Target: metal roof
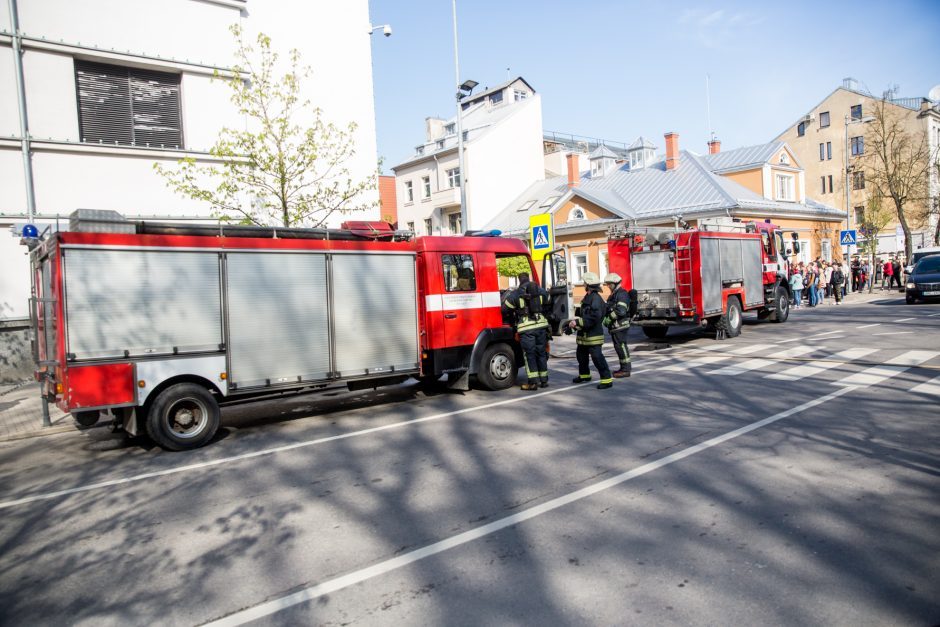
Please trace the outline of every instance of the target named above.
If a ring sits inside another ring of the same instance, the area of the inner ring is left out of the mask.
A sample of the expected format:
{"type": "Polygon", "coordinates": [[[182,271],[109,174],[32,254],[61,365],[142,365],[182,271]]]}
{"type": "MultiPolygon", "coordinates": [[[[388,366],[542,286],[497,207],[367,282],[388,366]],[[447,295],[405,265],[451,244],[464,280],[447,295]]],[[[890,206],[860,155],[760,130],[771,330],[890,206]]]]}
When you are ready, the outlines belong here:
{"type": "Polygon", "coordinates": [[[656,147],[651,141],[647,139],[640,135],[627,149],[648,148],[655,149],[656,147]]]}
{"type": "Polygon", "coordinates": [[[594,159],[607,157],[608,158],[618,159],[620,157],[605,145],[601,144],[603,145],[598,146],[594,151],[589,154],[589,159],[594,159]]]}
{"type": "Polygon", "coordinates": [[[744,147],[703,156],[712,171],[720,171],[745,168],[749,166],[759,167],[769,162],[786,144],[782,141],[775,141],[764,144],[744,147]]]}

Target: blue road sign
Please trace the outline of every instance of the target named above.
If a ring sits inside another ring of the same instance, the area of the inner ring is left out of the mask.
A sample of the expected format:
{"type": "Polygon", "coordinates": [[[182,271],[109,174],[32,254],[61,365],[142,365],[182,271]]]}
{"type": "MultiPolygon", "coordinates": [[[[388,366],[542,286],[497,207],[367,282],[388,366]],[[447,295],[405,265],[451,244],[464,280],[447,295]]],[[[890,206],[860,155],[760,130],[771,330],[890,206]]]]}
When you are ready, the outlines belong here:
{"type": "Polygon", "coordinates": [[[533,250],[542,250],[550,248],[550,242],[547,225],[533,226],[533,250]]]}
{"type": "Polygon", "coordinates": [[[844,246],[851,245],[857,245],[857,231],[853,229],[854,230],[840,230],[840,244],[844,246]]]}

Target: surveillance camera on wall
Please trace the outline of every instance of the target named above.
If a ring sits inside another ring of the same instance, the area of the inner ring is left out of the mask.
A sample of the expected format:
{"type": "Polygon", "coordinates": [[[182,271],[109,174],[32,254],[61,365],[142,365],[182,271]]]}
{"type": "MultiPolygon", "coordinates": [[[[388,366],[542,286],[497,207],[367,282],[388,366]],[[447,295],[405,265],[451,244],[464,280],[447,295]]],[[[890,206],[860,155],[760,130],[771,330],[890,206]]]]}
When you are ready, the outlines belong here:
{"type": "Polygon", "coordinates": [[[382,31],[385,37],[390,37],[392,34],[392,29],[390,25],[385,25],[382,31]]]}

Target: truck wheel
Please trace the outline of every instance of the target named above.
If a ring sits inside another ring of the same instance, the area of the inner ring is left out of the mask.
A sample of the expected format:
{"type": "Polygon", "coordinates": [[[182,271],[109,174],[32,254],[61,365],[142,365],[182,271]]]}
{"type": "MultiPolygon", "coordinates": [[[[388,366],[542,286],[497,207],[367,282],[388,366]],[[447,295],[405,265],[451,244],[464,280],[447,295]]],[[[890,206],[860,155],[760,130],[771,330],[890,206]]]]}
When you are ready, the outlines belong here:
{"type": "Polygon", "coordinates": [[[790,309],[790,303],[788,294],[784,289],[778,286],[775,290],[774,295],[774,302],[771,308],[771,314],[769,318],[771,321],[779,323],[785,322],[788,318],[790,309]]]}
{"type": "Polygon", "coordinates": [[[178,451],[198,448],[206,443],[216,434],[220,421],[220,411],[217,401],[203,386],[190,383],[179,383],[171,386],[161,392],[154,401],[148,413],[146,425],[148,435],[156,443],[167,450],[178,451]]]}
{"type": "Polygon", "coordinates": [[[484,351],[477,376],[478,381],[486,388],[493,391],[507,389],[515,384],[518,369],[514,352],[510,346],[504,343],[494,343],[484,351]]]}
{"type": "Polygon", "coordinates": [[[662,339],[666,337],[668,333],[668,326],[657,326],[653,327],[649,326],[643,326],[642,329],[647,338],[652,339],[662,339]]]}
{"type": "Polygon", "coordinates": [[[726,313],[722,315],[715,326],[718,332],[724,332],[725,337],[730,338],[736,337],[740,335],[743,324],[743,317],[740,302],[736,297],[728,297],[726,313]]]}
{"type": "Polygon", "coordinates": [[[77,424],[85,428],[93,426],[99,421],[100,416],[100,412],[96,410],[92,411],[76,411],[72,412],[72,416],[77,424]]]}

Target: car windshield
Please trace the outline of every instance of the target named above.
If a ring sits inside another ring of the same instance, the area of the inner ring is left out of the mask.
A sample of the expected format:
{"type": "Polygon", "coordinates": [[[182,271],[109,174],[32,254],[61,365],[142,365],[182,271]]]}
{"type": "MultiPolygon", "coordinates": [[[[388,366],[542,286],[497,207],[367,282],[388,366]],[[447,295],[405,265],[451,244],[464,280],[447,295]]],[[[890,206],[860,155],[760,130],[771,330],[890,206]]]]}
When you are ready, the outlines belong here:
{"type": "Polygon", "coordinates": [[[940,272],[940,255],[931,255],[933,256],[926,257],[919,261],[914,269],[915,273],[927,273],[940,272]]]}

